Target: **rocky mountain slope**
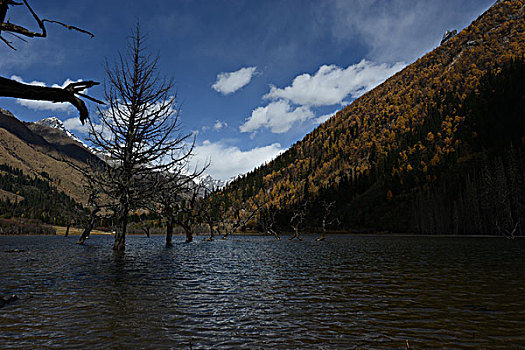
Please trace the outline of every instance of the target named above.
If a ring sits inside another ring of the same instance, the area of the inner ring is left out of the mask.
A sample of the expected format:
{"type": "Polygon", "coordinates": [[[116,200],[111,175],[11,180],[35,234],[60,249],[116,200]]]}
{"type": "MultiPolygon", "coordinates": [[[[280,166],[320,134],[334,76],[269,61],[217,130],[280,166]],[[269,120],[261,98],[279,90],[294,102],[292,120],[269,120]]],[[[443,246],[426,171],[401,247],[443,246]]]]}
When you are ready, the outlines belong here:
{"type": "Polygon", "coordinates": [[[48,117],[30,124],[34,124],[51,128],[51,129],[55,129],[62,132],[64,134],[70,139],[76,142],[81,144],[85,147],[87,148],[87,146],[77,137],[69,130],[65,127],[62,121],[55,117],[48,117]]]}
{"type": "Polygon", "coordinates": [[[90,160],[96,161],[96,159],[85,144],[71,132],[65,128],[62,122],[56,118],[52,117],[50,118],[46,118],[33,123],[24,123],[35,134],[42,137],[52,146],[60,152],[68,156],[81,162],[86,162],[90,160]]]}
{"type": "MultiPolygon", "coordinates": [[[[32,123],[23,123],[8,111],[0,110],[0,163],[21,170],[25,175],[51,181],[53,186],[79,202],[86,202],[82,187],[82,176],[70,163],[81,165],[89,158],[93,156],[80,144],[72,140],[64,134],[52,128],[32,123]]],[[[4,194],[3,198],[7,198],[8,194],[4,194]]]]}

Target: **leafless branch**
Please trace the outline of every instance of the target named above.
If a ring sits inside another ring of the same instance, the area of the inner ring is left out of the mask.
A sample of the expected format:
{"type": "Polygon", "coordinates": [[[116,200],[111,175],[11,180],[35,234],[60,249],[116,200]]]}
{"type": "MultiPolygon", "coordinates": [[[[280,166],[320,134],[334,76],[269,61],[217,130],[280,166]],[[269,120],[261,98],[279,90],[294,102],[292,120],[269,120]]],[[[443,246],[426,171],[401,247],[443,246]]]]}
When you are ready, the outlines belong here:
{"type": "MultiPolygon", "coordinates": [[[[39,37],[43,38],[47,37],[47,32],[45,22],[57,24],[63,26],[68,29],[80,32],[94,37],[94,34],[88,31],[75,26],[69,25],[59,21],[46,19],[41,19],[32,8],[26,0],[23,0],[23,3],[30,13],[38,25],[41,32],[34,32],[22,26],[5,21],[5,19],[9,6],[23,5],[22,3],[18,3],[11,0],[0,0],[0,34],[2,31],[16,35],[17,34],[30,38],[39,37]]],[[[14,50],[17,50],[11,44],[0,35],[0,39],[2,39],[8,46],[14,50]]],[[[21,37],[17,36],[18,38],[23,40],[21,37]]]]}
{"type": "Polygon", "coordinates": [[[106,108],[98,107],[99,125],[90,120],[90,141],[95,149],[105,156],[108,166],[101,169],[103,174],[97,181],[102,190],[116,205],[116,217],[119,228],[116,233],[114,249],[124,249],[127,220],[130,211],[149,206],[158,203],[172,220],[177,208],[172,200],[180,198],[180,189],[190,182],[184,175],[193,152],[195,141],[191,134],[183,132],[179,121],[180,107],[176,102],[173,81],[160,76],[158,72],[158,57],[153,57],[146,52],[143,46],[144,38],[138,25],[129,41],[127,54],[120,54],[114,65],[106,64],[107,81],[104,88],[106,108]]]}
{"type": "MultiPolygon", "coordinates": [[[[82,100],[75,95],[85,89],[99,84],[98,82],[88,81],[73,83],[64,88],[46,87],[31,85],[22,83],[6,78],[0,77],[0,96],[34,100],[41,100],[53,102],[66,102],[71,104],[79,111],[81,123],[84,123],[89,117],[88,109],[82,100]]],[[[92,100],[98,103],[103,103],[100,101],[90,98],[92,100]]]]}
{"type": "MultiPolygon", "coordinates": [[[[64,102],[72,104],[79,112],[81,122],[84,123],[89,116],[88,110],[85,104],[77,95],[103,105],[102,101],[93,98],[82,93],[82,91],[100,83],[87,81],[69,84],[65,89],[57,88],[36,86],[25,84],[5,78],[0,77],[0,96],[34,100],[38,100],[54,102],[64,102]]],[[[68,25],[58,21],[45,19],[41,19],[32,8],[26,0],[21,3],[10,0],[0,0],[0,39],[11,49],[16,50],[12,43],[2,36],[2,31],[12,35],[21,40],[26,41],[23,37],[47,37],[45,22],[53,23],[61,25],[69,29],[88,34],[93,37],[93,34],[75,26],[68,25]],[[16,6],[24,4],[40,28],[41,32],[34,32],[24,27],[5,20],[9,6],[16,6]]]]}

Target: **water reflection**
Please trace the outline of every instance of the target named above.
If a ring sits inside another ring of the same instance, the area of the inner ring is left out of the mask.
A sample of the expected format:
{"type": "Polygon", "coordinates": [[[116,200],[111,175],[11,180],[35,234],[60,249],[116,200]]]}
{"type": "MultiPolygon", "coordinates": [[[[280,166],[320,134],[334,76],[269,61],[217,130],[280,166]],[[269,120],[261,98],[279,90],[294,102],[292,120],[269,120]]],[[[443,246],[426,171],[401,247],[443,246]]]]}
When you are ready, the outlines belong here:
{"type": "Polygon", "coordinates": [[[523,240],[401,237],[332,237],[323,243],[308,237],[302,242],[276,241],[268,237],[234,237],[226,241],[183,243],[183,237],[170,249],[165,249],[163,237],[130,237],[125,254],[111,251],[111,237],[93,236],[83,248],[74,244],[74,238],[52,237],[0,237],[0,294],[17,293],[23,299],[2,308],[0,314],[0,340],[3,348],[188,348],[191,341],[192,348],[404,348],[406,338],[414,348],[450,347],[455,348],[515,348],[525,345],[525,273],[523,267],[525,244],[523,240]],[[13,248],[26,249],[24,253],[5,253],[13,248]]]}

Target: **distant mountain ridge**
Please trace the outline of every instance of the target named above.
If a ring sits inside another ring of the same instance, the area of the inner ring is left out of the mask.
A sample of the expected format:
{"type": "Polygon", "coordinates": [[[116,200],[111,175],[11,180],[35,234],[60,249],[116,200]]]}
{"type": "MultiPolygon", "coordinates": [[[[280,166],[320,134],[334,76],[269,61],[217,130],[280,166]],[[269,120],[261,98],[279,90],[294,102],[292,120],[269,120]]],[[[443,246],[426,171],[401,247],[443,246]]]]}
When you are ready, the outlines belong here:
{"type": "MultiPolygon", "coordinates": [[[[82,166],[90,159],[99,160],[80,143],[73,139],[63,130],[36,123],[26,123],[19,120],[9,111],[0,109],[0,163],[21,170],[24,175],[36,177],[47,181],[52,181],[57,189],[67,194],[79,202],[85,202],[86,198],[83,191],[82,176],[71,164],[82,166]]],[[[3,198],[15,197],[4,193],[3,198]]]]}
{"type": "MultiPolygon", "coordinates": [[[[70,172],[73,177],[80,179],[81,175],[71,169],[67,162],[75,161],[79,164],[84,164],[89,161],[99,161],[105,157],[97,157],[83,142],[64,126],[63,122],[55,117],[48,117],[35,122],[23,122],[17,119],[11,112],[0,109],[0,128],[9,134],[4,136],[2,141],[2,132],[0,132],[0,163],[19,168],[27,175],[33,174],[39,176],[41,172],[50,173],[60,173],[60,169],[70,172]],[[54,170],[45,165],[40,165],[40,161],[55,163],[54,170]],[[2,148],[4,142],[11,146],[2,148]],[[24,151],[20,152],[23,147],[24,151]]],[[[214,178],[206,173],[193,180],[203,188],[202,195],[209,191],[219,190],[230,182],[214,178]]],[[[79,200],[84,196],[79,191],[80,187],[77,183],[73,192],[77,194],[75,198],[79,200]]],[[[4,193],[0,193],[0,198],[16,198],[16,194],[4,193]]],[[[61,174],[55,179],[63,183],[61,174]]],[[[70,187],[65,190],[71,192],[70,187]]]]}
{"type": "Polygon", "coordinates": [[[85,147],[87,148],[87,146],[76,136],[68,129],[65,127],[62,121],[55,117],[49,117],[45,118],[35,122],[35,124],[36,124],[48,127],[62,131],[64,134],[73,140],[81,144],[85,147]]]}
{"type": "Polygon", "coordinates": [[[20,139],[29,144],[37,146],[48,147],[50,146],[46,140],[40,135],[36,134],[30,130],[28,126],[24,123],[20,121],[9,111],[0,108],[0,127],[8,131],[20,139]]]}
{"type": "Polygon", "coordinates": [[[201,186],[206,190],[211,191],[218,190],[223,188],[230,182],[219,179],[215,179],[210,175],[205,173],[200,176],[196,178],[195,178],[194,182],[201,186]]]}
{"type": "Polygon", "coordinates": [[[62,153],[72,158],[84,163],[91,160],[97,161],[97,158],[83,142],[64,126],[60,120],[54,117],[46,118],[33,123],[25,123],[26,126],[37,135],[41,136],[43,138],[53,147],[62,153]]]}

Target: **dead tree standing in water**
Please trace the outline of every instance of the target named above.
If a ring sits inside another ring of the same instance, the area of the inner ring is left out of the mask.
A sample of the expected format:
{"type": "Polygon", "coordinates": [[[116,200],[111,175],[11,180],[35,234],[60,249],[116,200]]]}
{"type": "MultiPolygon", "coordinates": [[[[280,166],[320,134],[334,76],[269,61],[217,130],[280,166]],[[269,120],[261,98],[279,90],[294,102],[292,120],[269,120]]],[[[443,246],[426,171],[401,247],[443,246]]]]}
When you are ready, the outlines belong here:
{"type": "MultiPolygon", "coordinates": [[[[88,200],[89,216],[86,220],[83,232],[76,243],[82,245],[89,236],[94,227],[96,222],[99,218],[99,215],[103,208],[100,196],[102,191],[95,181],[92,169],[97,169],[108,165],[98,161],[91,160],[93,161],[88,162],[89,166],[85,168],[78,167],[74,164],[70,163],[71,165],[76,167],[84,176],[85,183],[84,186],[84,192],[88,194],[88,200]]],[[[97,171],[98,175],[103,172],[97,171]]]]}
{"type": "Polygon", "coordinates": [[[156,205],[160,206],[160,213],[166,220],[166,246],[169,247],[173,245],[172,240],[175,223],[182,227],[186,233],[186,241],[191,242],[193,237],[192,228],[192,220],[187,219],[195,213],[189,207],[195,208],[200,190],[199,186],[195,184],[195,179],[203,173],[207,166],[205,166],[200,170],[194,169],[192,172],[186,171],[184,167],[180,167],[166,174],[164,174],[162,188],[157,194],[156,205]],[[188,203],[188,197],[191,198],[188,203]]]}
{"type": "Polygon", "coordinates": [[[275,224],[276,220],[275,218],[276,216],[276,210],[271,207],[261,213],[260,218],[260,222],[262,229],[266,234],[273,235],[277,240],[281,240],[277,229],[275,224]]]}
{"type": "Polygon", "coordinates": [[[217,227],[217,233],[220,234],[219,225],[221,215],[224,211],[224,204],[219,196],[215,196],[211,194],[216,189],[206,189],[206,196],[202,200],[202,207],[201,214],[204,221],[208,226],[210,231],[210,236],[203,240],[210,241],[214,241],[216,234],[215,227],[217,227]]]}
{"type": "Polygon", "coordinates": [[[304,205],[298,209],[294,210],[293,216],[290,220],[290,224],[294,231],[294,234],[288,240],[292,240],[296,238],[302,242],[302,238],[300,234],[300,231],[302,227],[302,223],[303,223],[306,216],[307,210],[307,203],[304,203],[304,205]]]}
{"type": "Polygon", "coordinates": [[[98,213],[100,212],[100,208],[96,207],[91,210],[89,219],[85,226],[84,230],[76,243],[82,245],[89,236],[94,227],[95,223],[98,218],[98,213]]]}
{"type": "Polygon", "coordinates": [[[100,126],[90,121],[90,140],[95,149],[105,157],[110,166],[106,167],[103,176],[94,176],[105,197],[112,202],[117,225],[113,250],[124,250],[128,221],[128,216],[131,211],[148,206],[163,185],[163,175],[174,169],[181,168],[194,150],[189,134],[182,134],[179,121],[180,108],[175,106],[176,96],[173,90],[173,82],[162,77],[158,71],[158,57],[153,57],[144,50],[144,38],[140,33],[140,29],[138,25],[129,41],[128,50],[125,55],[120,55],[115,66],[106,66],[107,82],[104,87],[106,100],[109,105],[108,109],[98,109],[100,126]]]}
{"type": "Polygon", "coordinates": [[[186,243],[189,243],[193,241],[194,226],[197,224],[200,218],[200,209],[199,196],[201,188],[198,184],[192,184],[189,188],[180,195],[178,200],[175,204],[174,216],[173,216],[175,224],[183,228],[186,235],[186,243]]]}
{"type": "Polygon", "coordinates": [[[337,222],[338,223],[339,221],[337,217],[333,217],[333,211],[335,208],[335,201],[331,202],[327,202],[323,201],[322,204],[324,210],[322,220],[321,222],[322,226],[322,231],[320,235],[321,236],[316,239],[316,241],[322,241],[326,239],[327,226],[329,226],[337,222]]]}
{"type": "Polygon", "coordinates": [[[248,203],[241,204],[237,202],[237,205],[233,204],[230,209],[231,209],[230,216],[230,224],[224,226],[229,226],[229,229],[226,230],[222,238],[223,239],[227,239],[227,237],[235,232],[235,231],[244,226],[262,209],[262,205],[256,202],[252,206],[248,203]]]}

